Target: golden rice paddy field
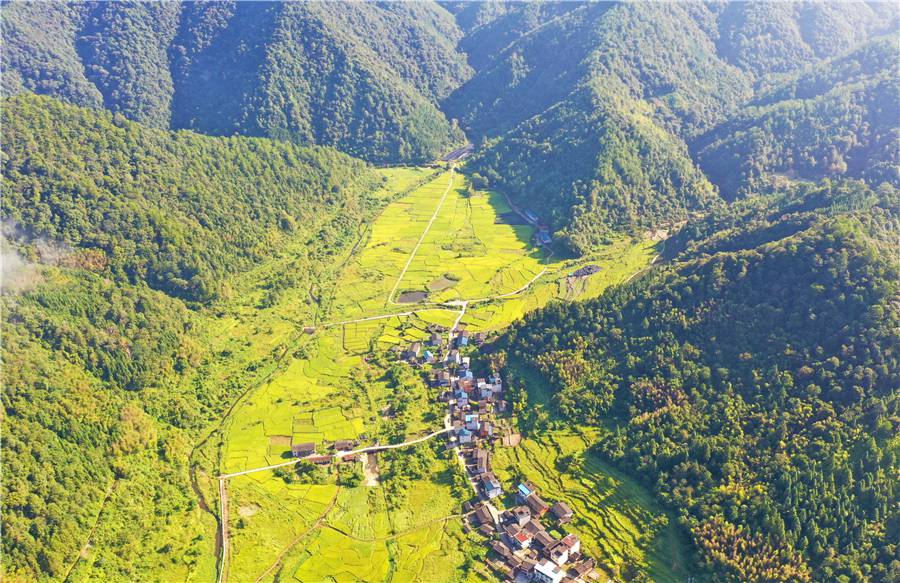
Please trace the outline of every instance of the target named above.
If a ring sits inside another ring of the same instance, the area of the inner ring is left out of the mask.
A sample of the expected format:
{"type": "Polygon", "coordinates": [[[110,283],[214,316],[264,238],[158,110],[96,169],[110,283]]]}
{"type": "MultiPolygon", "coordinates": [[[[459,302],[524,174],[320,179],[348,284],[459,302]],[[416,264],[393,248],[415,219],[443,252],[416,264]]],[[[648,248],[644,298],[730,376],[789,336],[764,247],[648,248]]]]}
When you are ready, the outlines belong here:
{"type": "MultiPolygon", "coordinates": [[[[460,315],[460,305],[446,302],[469,302],[461,320],[472,331],[494,332],[553,299],[569,300],[593,297],[647,266],[656,252],[653,243],[619,240],[591,257],[563,260],[532,244],[533,226],[509,224],[512,210],[499,193],[470,191],[466,178],[456,171],[403,168],[382,170],[386,178],[382,196],[388,203],[373,224],[360,230],[360,243],[352,254],[338,262],[334,288],[288,290],[255,324],[236,313],[233,326],[248,330],[249,343],[258,336],[269,340],[257,349],[263,353],[306,326],[316,326],[279,370],[236,405],[223,430],[220,472],[231,473],[288,460],[291,441],[315,442],[322,451],[336,439],[353,439],[365,446],[391,430],[410,437],[438,429],[442,425],[424,382],[407,397],[412,404],[399,414],[392,412],[396,397],[386,374],[390,348],[425,338],[429,324],[452,325],[460,315]],[[566,276],[585,264],[598,264],[602,271],[586,279],[572,280],[566,276]]],[[[270,470],[228,480],[230,549],[227,557],[229,581],[439,581],[480,580],[486,575],[466,558],[478,553],[477,541],[463,532],[459,501],[452,495],[450,475],[458,469],[442,455],[435,455],[428,474],[415,479],[398,502],[383,484],[343,486],[328,478],[319,484],[289,483],[270,470]]],[[[656,540],[637,541],[637,532],[661,513],[642,496],[618,495],[615,509],[607,510],[602,499],[593,503],[585,480],[576,483],[584,522],[578,525],[593,549],[614,563],[624,545],[635,545],[649,572],[666,574],[667,552],[653,550],[656,540]]],[[[540,449],[559,446],[554,440],[526,443],[521,452],[505,452],[500,461],[527,464],[540,471],[548,454],[540,449]]],[[[290,267],[289,253],[271,266],[260,266],[260,272],[290,267]]],[[[592,480],[601,482],[608,468],[594,463],[592,480]]],[[[247,314],[256,299],[247,298],[247,314]]]]}

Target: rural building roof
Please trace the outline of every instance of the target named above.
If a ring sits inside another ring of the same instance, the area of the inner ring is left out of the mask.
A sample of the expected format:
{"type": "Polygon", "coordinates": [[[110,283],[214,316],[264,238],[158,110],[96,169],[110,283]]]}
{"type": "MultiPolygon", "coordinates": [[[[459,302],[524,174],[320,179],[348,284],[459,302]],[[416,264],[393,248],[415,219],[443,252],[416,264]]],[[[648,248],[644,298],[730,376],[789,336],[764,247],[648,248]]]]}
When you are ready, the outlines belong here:
{"type": "Polygon", "coordinates": [[[493,533],[495,529],[491,524],[487,523],[488,524],[482,524],[478,529],[479,533],[485,536],[489,536],[493,533]]]}
{"type": "Polygon", "coordinates": [[[521,517],[528,517],[530,520],[531,513],[527,506],[516,506],[509,511],[512,516],[518,520],[521,517]]]}
{"type": "Polygon", "coordinates": [[[500,484],[496,477],[492,473],[488,472],[481,476],[481,479],[486,489],[500,489],[500,484]]]}
{"type": "Polygon", "coordinates": [[[579,545],[580,542],[577,536],[573,534],[567,534],[561,541],[567,548],[571,549],[579,545]]]}
{"type": "Polygon", "coordinates": [[[534,538],[542,547],[547,548],[553,545],[557,541],[551,535],[544,530],[541,530],[534,535],[534,538]]]}
{"type": "Polygon", "coordinates": [[[475,517],[479,522],[479,524],[493,523],[493,518],[490,512],[485,505],[481,505],[475,513],[475,517]]]}
{"type": "Polygon", "coordinates": [[[302,443],[292,444],[291,450],[294,455],[298,455],[314,453],[316,449],[316,444],[313,442],[300,442],[302,443]]]}
{"type": "Polygon", "coordinates": [[[544,576],[545,577],[541,580],[559,582],[563,575],[561,571],[557,565],[545,559],[544,559],[534,567],[534,571],[544,576]]]}
{"type": "Polygon", "coordinates": [[[343,451],[351,450],[355,443],[351,440],[338,440],[334,442],[334,447],[336,450],[343,451]]]}
{"type": "Polygon", "coordinates": [[[559,501],[552,506],[550,510],[558,519],[571,518],[572,514],[573,514],[571,508],[564,502],[559,501]]]}
{"type": "Polygon", "coordinates": [[[512,555],[512,552],[506,544],[498,540],[494,540],[491,545],[491,548],[500,555],[504,557],[508,557],[512,555]]]}
{"type": "Polygon", "coordinates": [[[532,512],[540,516],[547,512],[549,510],[549,506],[535,493],[533,493],[526,498],[526,502],[532,512]]]}
{"type": "Polygon", "coordinates": [[[582,576],[594,568],[595,564],[594,559],[588,557],[588,559],[576,565],[573,569],[578,576],[582,576]]]}
{"type": "Polygon", "coordinates": [[[517,487],[517,489],[519,493],[523,498],[527,498],[533,492],[529,487],[524,484],[520,483],[517,487]]]}

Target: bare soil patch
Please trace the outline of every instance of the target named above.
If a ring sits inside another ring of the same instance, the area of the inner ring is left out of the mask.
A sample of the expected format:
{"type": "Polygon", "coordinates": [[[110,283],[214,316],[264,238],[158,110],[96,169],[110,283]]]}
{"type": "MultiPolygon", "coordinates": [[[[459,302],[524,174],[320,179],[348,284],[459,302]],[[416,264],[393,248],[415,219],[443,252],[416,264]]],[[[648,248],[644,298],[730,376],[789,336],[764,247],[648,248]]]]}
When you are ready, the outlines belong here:
{"type": "Polygon", "coordinates": [[[428,297],[428,293],[424,291],[404,291],[399,295],[397,302],[402,304],[415,303],[420,302],[424,300],[428,297]]]}
{"type": "Polygon", "coordinates": [[[428,284],[428,288],[432,291],[438,292],[443,291],[452,287],[455,286],[457,282],[444,276],[440,276],[442,277],[437,278],[428,284]]]}

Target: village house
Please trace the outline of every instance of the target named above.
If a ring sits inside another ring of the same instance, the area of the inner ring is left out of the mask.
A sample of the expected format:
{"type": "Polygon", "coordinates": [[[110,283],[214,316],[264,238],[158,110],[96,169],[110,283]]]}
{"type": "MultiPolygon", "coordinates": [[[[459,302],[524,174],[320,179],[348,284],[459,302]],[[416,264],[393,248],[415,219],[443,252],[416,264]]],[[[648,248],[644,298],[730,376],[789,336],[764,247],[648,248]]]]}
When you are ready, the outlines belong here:
{"type": "Polygon", "coordinates": [[[487,472],[482,475],[481,478],[482,486],[485,494],[490,500],[502,494],[502,489],[499,480],[495,477],[493,473],[487,472]]]}
{"type": "Polygon", "coordinates": [[[512,548],[522,550],[530,547],[533,538],[531,534],[515,525],[507,525],[504,534],[505,539],[512,548]]]}
{"type": "Polygon", "coordinates": [[[578,578],[583,578],[593,570],[595,566],[595,561],[591,558],[589,558],[577,564],[571,568],[571,572],[578,578]]]}
{"type": "Polygon", "coordinates": [[[418,358],[418,357],[421,352],[421,343],[415,341],[410,347],[404,354],[404,358],[409,361],[413,361],[418,358]]]}
{"type": "Polygon", "coordinates": [[[549,506],[535,493],[533,493],[527,497],[525,501],[531,511],[533,516],[541,517],[548,512],[549,506]]]}
{"type": "Polygon", "coordinates": [[[480,475],[486,473],[489,469],[489,451],[479,447],[475,449],[473,456],[474,458],[474,464],[473,473],[480,475]]]}
{"type": "Polygon", "coordinates": [[[480,428],[480,423],[479,414],[475,413],[465,415],[465,427],[471,431],[476,431],[480,428]]]}
{"type": "Polygon", "coordinates": [[[479,332],[474,335],[473,341],[474,341],[476,345],[482,345],[486,340],[486,334],[483,332],[479,332]]]}
{"type": "Polygon", "coordinates": [[[524,574],[526,578],[530,580],[532,578],[534,569],[537,563],[535,560],[529,558],[523,561],[522,562],[518,570],[523,574],[524,574]]]}
{"type": "Polygon", "coordinates": [[[464,444],[471,443],[473,438],[473,432],[467,429],[463,428],[459,430],[458,435],[459,443],[464,444]]]}
{"type": "Polygon", "coordinates": [[[481,505],[476,511],[474,515],[475,520],[478,525],[482,525],[489,524],[493,526],[495,525],[494,518],[487,505],[481,505]]]}
{"type": "Polygon", "coordinates": [[[564,575],[563,571],[560,569],[558,565],[543,558],[534,568],[532,579],[540,583],[560,583],[564,575]]]}
{"type": "Polygon", "coordinates": [[[527,506],[517,506],[507,511],[507,513],[511,521],[520,526],[527,524],[531,519],[531,513],[527,506]]]}
{"type": "Polygon", "coordinates": [[[517,501],[524,504],[529,496],[534,493],[534,489],[528,484],[524,483],[520,483],[517,487],[516,496],[517,501]]]}
{"type": "Polygon", "coordinates": [[[351,450],[356,446],[356,442],[352,440],[336,440],[333,446],[336,451],[347,451],[351,450]]]}
{"type": "Polygon", "coordinates": [[[442,338],[441,334],[437,332],[433,332],[430,337],[429,344],[434,347],[440,347],[442,344],[442,338]]]}
{"type": "Polygon", "coordinates": [[[499,555],[505,559],[513,556],[512,550],[503,542],[498,540],[494,540],[491,544],[491,548],[499,555]]]}
{"type": "Polygon", "coordinates": [[[551,514],[562,524],[569,522],[573,518],[573,513],[570,507],[564,502],[558,500],[550,509],[551,514]]]}
{"type": "Polygon", "coordinates": [[[545,530],[540,530],[534,534],[534,540],[544,549],[548,549],[554,545],[557,541],[545,530]]]}
{"type": "Polygon", "coordinates": [[[453,364],[457,365],[461,364],[461,357],[458,349],[454,349],[449,351],[447,358],[447,362],[453,364]]]}
{"type": "Polygon", "coordinates": [[[548,245],[553,242],[550,234],[548,230],[544,228],[540,228],[535,235],[535,239],[539,245],[548,245]]]}
{"type": "Polygon", "coordinates": [[[555,563],[560,566],[564,565],[569,559],[569,547],[562,542],[564,541],[559,541],[547,549],[547,556],[555,563]]]}
{"type": "Polygon", "coordinates": [[[291,444],[291,450],[292,456],[298,458],[307,456],[316,453],[316,444],[313,442],[301,442],[303,443],[291,444]]]}
{"type": "Polygon", "coordinates": [[[493,424],[489,421],[483,421],[478,431],[478,436],[485,439],[490,438],[493,434],[493,424]]]}
{"type": "Polygon", "coordinates": [[[568,548],[570,555],[574,555],[580,553],[581,547],[579,538],[573,534],[568,534],[560,541],[568,548]]]}
{"type": "Polygon", "coordinates": [[[471,334],[468,330],[463,330],[458,333],[457,339],[457,347],[463,347],[468,345],[471,334]]]}

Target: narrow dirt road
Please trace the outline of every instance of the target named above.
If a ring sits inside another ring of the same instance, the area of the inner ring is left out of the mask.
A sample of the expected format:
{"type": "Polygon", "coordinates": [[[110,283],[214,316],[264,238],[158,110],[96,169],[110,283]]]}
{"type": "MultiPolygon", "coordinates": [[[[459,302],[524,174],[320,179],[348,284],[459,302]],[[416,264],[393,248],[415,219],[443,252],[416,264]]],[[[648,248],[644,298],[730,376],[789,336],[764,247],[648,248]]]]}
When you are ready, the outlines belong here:
{"type": "Polygon", "coordinates": [[[88,534],[84,544],[81,548],[78,555],[69,568],[63,581],[68,581],[73,570],[85,555],[89,549],[94,534],[99,525],[102,516],[107,504],[116,488],[119,480],[114,480],[107,489],[96,519],[88,534]]]}
{"type": "Polygon", "coordinates": [[[411,263],[415,257],[418,250],[431,228],[439,213],[453,185],[453,175],[455,171],[455,167],[451,167],[449,172],[450,178],[448,185],[443,194],[433,214],[420,237],[416,245],[412,251],[387,298],[389,304],[399,305],[393,299],[400,284],[411,263]]]}
{"type": "Polygon", "coordinates": [[[225,480],[220,478],[219,483],[220,511],[220,524],[221,530],[220,534],[221,546],[221,563],[219,568],[217,581],[220,583],[227,581],[227,575],[228,538],[229,530],[228,528],[229,522],[227,490],[225,480]]]}
{"type": "Polygon", "coordinates": [[[267,576],[280,565],[286,554],[302,540],[307,536],[324,524],[327,516],[335,506],[340,491],[340,487],[338,487],[328,507],[322,512],[314,523],[303,532],[293,539],[279,554],[271,565],[260,575],[255,579],[254,583],[258,583],[267,576]]]}
{"type": "MultiPolygon", "coordinates": [[[[356,450],[338,452],[330,456],[334,459],[340,459],[347,456],[380,451],[405,447],[424,442],[449,431],[450,429],[444,428],[418,438],[397,444],[376,445],[356,450]]],[[[293,465],[303,461],[303,457],[289,461],[228,474],[219,475],[220,482],[231,478],[293,465]]]]}

